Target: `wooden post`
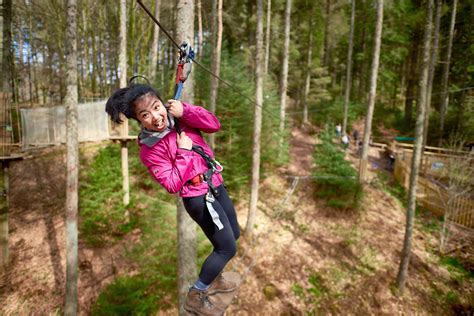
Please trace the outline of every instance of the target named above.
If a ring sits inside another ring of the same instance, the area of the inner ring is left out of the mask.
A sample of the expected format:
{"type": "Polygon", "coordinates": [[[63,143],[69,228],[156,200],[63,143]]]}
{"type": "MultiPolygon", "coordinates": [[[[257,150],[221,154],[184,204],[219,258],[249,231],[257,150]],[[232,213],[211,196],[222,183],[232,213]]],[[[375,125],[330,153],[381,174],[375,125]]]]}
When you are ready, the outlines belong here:
{"type": "Polygon", "coordinates": [[[9,257],[9,247],[8,243],[9,239],[8,211],[8,203],[9,181],[8,174],[9,160],[2,160],[2,167],[0,171],[0,180],[3,184],[3,188],[0,193],[0,272],[8,267],[9,257]]]}

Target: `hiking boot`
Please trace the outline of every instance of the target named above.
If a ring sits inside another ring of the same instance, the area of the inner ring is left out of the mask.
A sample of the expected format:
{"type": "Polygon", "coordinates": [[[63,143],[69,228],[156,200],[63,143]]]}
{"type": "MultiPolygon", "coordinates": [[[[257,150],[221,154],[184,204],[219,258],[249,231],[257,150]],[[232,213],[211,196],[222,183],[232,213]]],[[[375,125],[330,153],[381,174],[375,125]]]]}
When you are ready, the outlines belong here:
{"type": "Polygon", "coordinates": [[[236,290],[237,286],[238,285],[229,280],[226,280],[223,276],[221,272],[211,284],[208,290],[208,294],[211,295],[218,293],[227,293],[236,290]]]}
{"type": "Polygon", "coordinates": [[[224,311],[216,305],[209,298],[207,291],[200,291],[194,288],[190,288],[187,297],[186,301],[184,305],[184,309],[190,313],[194,313],[198,315],[221,315],[224,311]]]}

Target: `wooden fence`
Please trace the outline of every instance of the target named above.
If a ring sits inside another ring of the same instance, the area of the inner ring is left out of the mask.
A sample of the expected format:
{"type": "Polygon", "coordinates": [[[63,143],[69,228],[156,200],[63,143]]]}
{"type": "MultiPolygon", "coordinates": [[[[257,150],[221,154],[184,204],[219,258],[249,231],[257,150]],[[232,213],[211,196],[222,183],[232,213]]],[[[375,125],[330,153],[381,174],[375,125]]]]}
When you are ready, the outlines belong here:
{"type": "MultiPolygon", "coordinates": [[[[474,228],[474,199],[464,196],[456,196],[451,192],[440,184],[435,183],[432,179],[437,176],[441,177],[442,166],[447,166],[450,159],[460,159],[459,155],[448,154],[432,152],[424,155],[420,174],[417,185],[417,200],[419,204],[428,209],[438,216],[443,216],[448,209],[449,211],[447,220],[469,228],[474,228]]],[[[395,178],[408,190],[411,165],[412,151],[406,148],[401,147],[396,152],[397,157],[395,162],[394,171],[395,178]]]]}

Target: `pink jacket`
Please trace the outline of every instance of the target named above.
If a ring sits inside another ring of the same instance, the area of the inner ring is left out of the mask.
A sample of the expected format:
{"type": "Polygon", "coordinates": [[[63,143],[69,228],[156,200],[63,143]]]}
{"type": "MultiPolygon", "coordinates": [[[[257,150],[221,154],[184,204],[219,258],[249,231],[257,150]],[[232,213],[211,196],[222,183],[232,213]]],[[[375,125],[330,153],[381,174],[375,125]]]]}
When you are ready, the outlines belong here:
{"type": "MultiPolygon", "coordinates": [[[[179,192],[181,197],[193,197],[206,194],[208,190],[208,185],[204,182],[197,185],[193,185],[186,182],[198,175],[205,173],[208,169],[206,162],[199,154],[189,150],[178,148],[176,142],[177,132],[173,130],[152,147],[141,145],[140,150],[140,159],[158,183],[160,183],[168,192],[173,194],[179,192]]],[[[188,104],[183,102],[184,111],[183,116],[179,119],[180,127],[193,142],[193,144],[201,146],[208,155],[214,158],[214,154],[201,135],[200,131],[207,133],[213,133],[219,131],[220,127],[220,123],[215,115],[201,107],[188,104]]],[[[222,174],[218,173],[213,175],[212,180],[213,184],[217,187],[223,183],[222,174]]]]}

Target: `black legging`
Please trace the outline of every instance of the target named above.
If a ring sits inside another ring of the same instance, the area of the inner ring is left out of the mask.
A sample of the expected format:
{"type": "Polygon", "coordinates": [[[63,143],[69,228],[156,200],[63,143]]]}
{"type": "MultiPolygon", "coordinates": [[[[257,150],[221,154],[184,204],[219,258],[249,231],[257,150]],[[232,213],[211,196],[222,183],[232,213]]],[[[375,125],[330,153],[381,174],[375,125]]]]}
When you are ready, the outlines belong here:
{"type": "Polygon", "coordinates": [[[222,184],[217,189],[219,193],[213,205],[214,208],[219,215],[219,218],[225,228],[219,230],[212,220],[205,203],[205,195],[194,197],[183,198],[184,205],[188,213],[191,217],[202,229],[207,237],[211,242],[214,248],[212,253],[207,257],[202,266],[199,276],[200,280],[206,284],[210,284],[224,268],[228,261],[234,257],[237,251],[236,242],[240,235],[240,229],[238,224],[235,210],[232,202],[229,197],[225,188],[222,184]]]}

